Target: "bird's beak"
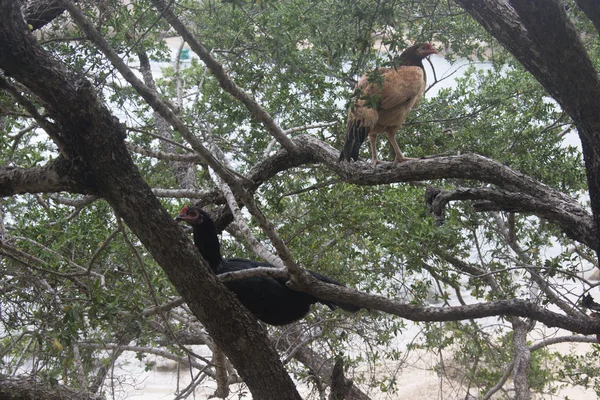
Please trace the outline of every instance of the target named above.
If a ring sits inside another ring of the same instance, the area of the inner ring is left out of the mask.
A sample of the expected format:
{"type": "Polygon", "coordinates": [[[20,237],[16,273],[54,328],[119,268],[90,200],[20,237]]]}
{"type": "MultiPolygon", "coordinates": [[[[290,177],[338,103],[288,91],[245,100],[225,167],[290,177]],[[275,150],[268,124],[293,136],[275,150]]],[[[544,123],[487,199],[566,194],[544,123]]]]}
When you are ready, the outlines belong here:
{"type": "Polygon", "coordinates": [[[434,54],[438,54],[438,51],[436,49],[432,48],[430,49],[426,51],[425,50],[425,55],[428,56],[434,54]]]}
{"type": "Polygon", "coordinates": [[[186,215],[184,214],[180,214],[179,216],[175,217],[175,221],[179,222],[181,221],[185,221],[186,219],[186,215]]]}

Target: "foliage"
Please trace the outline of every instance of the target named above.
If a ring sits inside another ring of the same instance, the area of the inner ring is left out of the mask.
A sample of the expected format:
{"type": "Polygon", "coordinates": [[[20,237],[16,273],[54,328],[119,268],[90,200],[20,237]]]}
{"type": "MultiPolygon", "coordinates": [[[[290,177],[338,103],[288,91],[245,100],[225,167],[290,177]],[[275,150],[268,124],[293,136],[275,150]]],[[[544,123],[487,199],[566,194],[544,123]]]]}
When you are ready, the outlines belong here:
{"type": "MultiPolygon", "coordinates": [[[[581,153],[576,145],[564,141],[574,131],[571,121],[542,88],[463,11],[452,3],[372,0],[200,1],[177,1],[177,13],[238,85],[254,97],[284,129],[324,122],[336,124],[312,129],[308,133],[340,149],[347,106],[353,94],[352,84],[365,71],[382,64],[413,42],[432,41],[454,65],[465,63],[451,88],[443,88],[442,70],[429,77],[430,93],[411,114],[398,136],[400,146],[413,157],[477,153],[496,160],[574,198],[585,200],[586,183],[581,153]]],[[[324,273],[359,289],[419,304],[451,305],[497,299],[530,297],[541,305],[556,302],[549,292],[572,304],[578,300],[568,293],[590,289],[584,282],[568,282],[587,268],[586,251],[552,225],[536,217],[497,212],[477,213],[469,202],[451,204],[443,226],[438,226],[424,206],[422,183],[372,186],[343,183],[322,165],[308,164],[288,170],[261,184],[256,193],[257,202],[303,267],[324,273]],[[452,260],[460,259],[494,281],[470,277],[452,260]],[[534,273],[552,288],[546,292],[533,282],[534,273]]],[[[146,317],[141,311],[173,299],[177,293],[155,262],[104,201],[65,193],[18,195],[1,200],[6,233],[0,266],[4,279],[0,285],[1,372],[25,371],[78,387],[81,370],[89,382],[118,354],[105,344],[133,344],[141,348],[164,348],[182,359],[191,356],[173,334],[199,329],[183,308],[167,319],[163,313],[146,317]]],[[[81,2],[88,16],[128,64],[139,66],[138,52],[146,52],[162,71],[156,88],[197,136],[223,150],[229,164],[242,175],[279,148],[243,105],[224,92],[199,59],[170,61],[171,49],[162,41],[172,33],[147,0],[126,5],[108,0],[102,6],[81,2]]],[[[318,308],[302,323],[304,336],[316,336],[310,347],[327,359],[343,354],[357,382],[384,392],[394,392],[397,376],[366,374],[360,367],[400,359],[403,352],[447,350],[482,394],[495,385],[512,359],[511,323],[504,319],[421,325],[423,332],[412,345],[400,350],[393,344],[412,328],[403,320],[379,313],[360,312],[357,317],[318,308]]],[[[167,152],[153,111],[121,80],[102,53],[75,28],[65,25],[66,14],[38,34],[46,49],[70,67],[83,72],[128,128],[127,143],[167,152]]],[[[26,116],[24,109],[0,93],[0,163],[23,168],[43,165],[59,156],[55,144],[26,116]]],[[[542,351],[532,353],[530,383],[535,391],[552,390],[555,370],[572,385],[597,386],[598,369],[587,368],[584,357],[550,355],[542,351]]],[[[171,161],[133,153],[137,167],[153,188],[180,189],[171,161]]],[[[577,20],[594,62],[598,64],[598,45],[591,25],[573,8],[570,16],[577,20]]],[[[229,235],[222,235],[226,255],[258,257],[229,235]]],[[[206,166],[198,163],[194,171],[199,190],[211,190],[216,187],[206,166]]],[[[459,179],[441,179],[427,184],[449,189],[479,184],[459,179]]],[[[165,196],[161,204],[174,216],[188,199],[165,196]]],[[[291,368],[301,379],[309,376],[309,368],[296,363],[291,368]]],[[[268,240],[255,225],[252,232],[265,244],[268,240]]],[[[176,132],[169,132],[173,141],[188,146],[176,132]]],[[[190,154],[177,147],[172,152],[190,154]]]]}

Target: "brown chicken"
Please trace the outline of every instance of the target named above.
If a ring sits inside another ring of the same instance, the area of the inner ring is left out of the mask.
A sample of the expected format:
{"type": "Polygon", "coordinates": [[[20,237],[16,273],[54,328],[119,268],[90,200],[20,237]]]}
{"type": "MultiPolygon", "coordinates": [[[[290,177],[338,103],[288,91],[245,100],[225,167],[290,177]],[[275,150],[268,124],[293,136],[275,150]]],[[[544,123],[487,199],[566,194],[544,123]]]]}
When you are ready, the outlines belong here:
{"type": "Polygon", "coordinates": [[[406,49],[399,57],[398,61],[393,68],[381,68],[361,77],[357,85],[357,89],[361,95],[349,111],[346,133],[346,139],[340,155],[340,161],[358,160],[358,155],[361,144],[369,137],[373,165],[378,164],[376,142],[377,134],[385,132],[395,152],[394,163],[399,163],[409,159],[403,155],[395,139],[395,134],[406,118],[408,113],[423,95],[426,85],[426,76],[422,61],[426,57],[437,52],[428,42],[414,45],[406,49]]]}

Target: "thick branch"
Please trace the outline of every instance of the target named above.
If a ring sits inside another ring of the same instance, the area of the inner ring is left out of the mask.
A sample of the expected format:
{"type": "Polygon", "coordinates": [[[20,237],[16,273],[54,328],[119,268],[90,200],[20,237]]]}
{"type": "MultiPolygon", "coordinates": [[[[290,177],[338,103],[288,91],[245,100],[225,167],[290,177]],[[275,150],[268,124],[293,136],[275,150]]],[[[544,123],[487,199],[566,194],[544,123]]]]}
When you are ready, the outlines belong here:
{"type": "Polygon", "coordinates": [[[155,188],[151,191],[158,197],[183,198],[203,198],[208,192],[196,189],[161,189],[155,188]]]}
{"type": "Polygon", "coordinates": [[[600,34],[600,8],[598,2],[595,0],[574,0],[579,7],[587,16],[591,20],[595,27],[596,31],[600,34]]]}
{"type": "Polygon", "coordinates": [[[368,309],[381,311],[414,321],[430,322],[439,321],[451,321],[482,318],[494,316],[511,316],[527,318],[539,321],[549,327],[556,327],[583,334],[593,334],[600,333],[600,319],[595,319],[584,317],[568,316],[554,312],[526,300],[504,300],[453,307],[423,307],[405,303],[399,300],[393,300],[382,296],[364,293],[349,288],[323,283],[311,278],[311,284],[297,288],[294,284],[295,289],[305,291],[321,299],[327,300],[344,301],[368,309]]]}
{"type": "Polygon", "coordinates": [[[493,184],[510,191],[519,191],[543,200],[549,197],[556,197],[577,204],[570,197],[524,174],[507,167],[501,163],[477,154],[467,154],[456,156],[437,156],[407,161],[400,164],[382,163],[375,167],[371,167],[368,162],[361,161],[355,162],[338,162],[339,150],[309,135],[300,135],[296,140],[300,151],[312,153],[314,158],[342,177],[346,182],[364,185],[386,184],[448,178],[467,179],[473,179],[493,184]]]}
{"type": "Polygon", "coordinates": [[[63,13],[65,9],[60,5],[58,0],[28,0],[23,10],[23,13],[27,23],[33,27],[33,31],[39,29],[52,21],[63,13]]]}
{"type": "MultiPolygon", "coordinates": [[[[593,248],[596,238],[592,217],[576,200],[530,177],[488,158],[474,154],[468,154],[457,156],[428,158],[410,161],[394,166],[390,163],[373,168],[363,162],[343,163],[338,162],[339,151],[325,143],[309,135],[302,135],[294,139],[298,152],[292,156],[284,149],[254,166],[247,176],[248,188],[254,190],[279,172],[309,163],[320,163],[342,178],[343,181],[360,185],[376,185],[448,178],[471,179],[496,185],[504,190],[490,188],[468,189],[459,189],[455,192],[448,192],[448,199],[443,196],[439,199],[439,208],[445,201],[471,199],[476,200],[487,199],[496,201],[508,210],[525,212],[533,214],[557,224],[571,237],[593,248]]],[[[211,203],[220,204],[225,201],[219,190],[213,190],[200,199],[199,203],[204,204],[211,203]]],[[[485,203],[478,206],[480,211],[484,211],[485,203]]]]}
{"type": "MultiPolygon", "coordinates": [[[[551,220],[564,226],[569,226],[572,234],[584,243],[594,244],[597,239],[591,218],[587,212],[572,198],[526,175],[512,169],[498,162],[476,154],[445,157],[437,157],[408,161],[394,166],[390,163],[374,168],[367,167],[365,162],[337,163],[339,151],[309,135],[301,135],[296,140],[300,151],[311,153],[313,157],[343,178],[347,182],[362,185],[384,184],[448,178],[472,179],[496,185],[505,191],[487,192],[490,198],[501,200],[506,204],[520,196],[524,199],[527,211],[551,220]],[[574,226],[575,220],[580,226],[574,226]]],[[[462,195],[468,198],[474,193],[485,194],[485,188],[478,191],[473,190],[462,195]]]]}
{"type": "MultiPolygon", "coordinates": [[[[345,295],[341,296],[338,290],[331,291],[318,285],[318,289],[313,285],[304,290],[313,294],[318,294],[319,298],[349,302],[365,308],[374,309],[382,311],[415,321],[448,321],[506,315],[528,317],[542,322],[551,327],[556,326],[566,329],[570,329],[576,332],[588,334],[593,333],[588,330],[584,331],[579,331],[574,327],[583,322],[587,327],[583,329],[593,329],[594,324],[587,326],[587,322],[594,320],[585,317],[581,319],[577,316],[566,316],[562,314],[541,312],[543,309],[533,303],[522,300],[511,300],[474,304],[458,307],[423,307],[408,305],[399,300],[390,299],[380,296],[345,288],[345,295]],[[525,303],[529,309],[520,311],[517,309],[521,303],[525,303]],[[327,293],[326,297],[322,297],[320,293],[327,293]]],[[[223,282],[259,276],[281,279],[289,279],[290,275],[285,269],[260,267],[247,270],[216,275],[223,282]]],[[[337,288],[337,286],[327,285],[327,287],[337,288]]],[[[470,271],[479,273],[481,271],[470,271]]],[[[288,283],[293,286],[292,282],[288,283]]]]}
{"type": "Polygon", "coordinates": [[[513,342],[514,365],[513,366],[513,378],[515,389],[515,399],[520,400],[529,400],[531,397],[528,378],[528,372],[530,365],[530,350],[527,345],[527,336],[528,332],[531,327],[529,322],[526,322],[515,318],[512,324],[514,329],[513,342]]]}
{"type": "Polygon", "coordinates": [[[63,159],[59,159],[51,162],[42,167],[24,168],[19,168],[7,166],[0,166],[0,197],[5,197],[18,194],[31,193],[52,193],[66,191],[73,193],[89,193],[91,190],[83,185],[85,174],[81,173],[80,168],[75,166],[75,164],[63,159]]]}
{"type": "Polygon", "coordinates": [[[32,378],[23,378],[0,375],[0,398],[4,400],[22,400],[27,399],[50,400],[99,400],[104,397],[94,395],[87,392],[75,389],[62,385],[52,385],[40,382],[32,378]]]}
{"type": "Polygon", "coordinates": [[[340,357],[336,361],[332,370],[331,379],[331,391],[329,396],[329,400],[342,400],[346,399],[348,394],[352,387],[352,381],[347,379],[344,375],[343,366],[343,361],[340,357]]]}
{"type": "MultiPolygon", "coordinates": [[[[332,361],[320,355],[309,346],[305,345],[296,347],[294,358],[308,368],[315,374],[321,378],[325,383],[329,383],[333,374],[334,364],[332,361]]],[[[283,334],[276,342],[277,347],[281,352],[288,351],[288,349],[295,344],[290,339],[297,337],[297,335],[291,335],[283,334]]],[[[346,397],[347,400],[370,400],[370,398],[355,385],[352,384],[346,397]]]]}
{"type": "MultiPolygon", "coordinates": [[[[450,201],[467,200],[485,200],[485,202],[478,202],[473,204],[473,208],[477,211],[502,211],[534,214],[557,225],[571,238],[585,244],[593,249],[595,241],[594,226],[592,218],[583,208],[573,201],[567,201],[554,197],[549,197],[542,201],[527,194],[489,188],[459,188],[452,190],[437,190],[437,193],[431,196],[431,205],[432,211],[438,221],[443,221],[445,207],[450,201]]],[[[433,190],[428,187],[428,191],[433,190]]]]}
{"type": "Polygon", "coordinates": [[[227,282],[235,280],[242,279],[259,276],[268,277],[279,279],[289,279],[289,274],[286,269],[282,268],[260,267],[255,268],[232,272],[223,273],[218,275],[218,278],[223,282],[227,282]]]}

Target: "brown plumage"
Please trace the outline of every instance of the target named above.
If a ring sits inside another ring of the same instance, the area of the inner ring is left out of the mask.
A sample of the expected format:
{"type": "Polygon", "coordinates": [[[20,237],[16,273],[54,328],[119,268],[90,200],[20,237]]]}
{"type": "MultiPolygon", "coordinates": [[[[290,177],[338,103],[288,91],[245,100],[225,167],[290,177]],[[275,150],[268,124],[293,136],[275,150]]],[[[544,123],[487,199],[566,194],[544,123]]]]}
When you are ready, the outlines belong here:
{"type": "Polygon", "coordinates": [[[373,166],[378,163],[377,157],[376,138],[377,134],[385,132],[395,152],[394,163],[399,163],[409,159],[403,155],[395,139],[395,134],[406,118],[409,112],[422,96],[426,86],[426,76],[422,62],[425,57],[438,52],[428,42],[414,45],[406,49],[400,56],[394,68],[381,68],[376,71],[382,79],[369,80],[369,76],[373,77],[375,72],[362,76],[357,85],[360,96],[349,111],[346,133],[346,139],[340,155],[340,161],[358,160],[358,154],[361,145],[368,135],[370,143],[373,166]]]}

